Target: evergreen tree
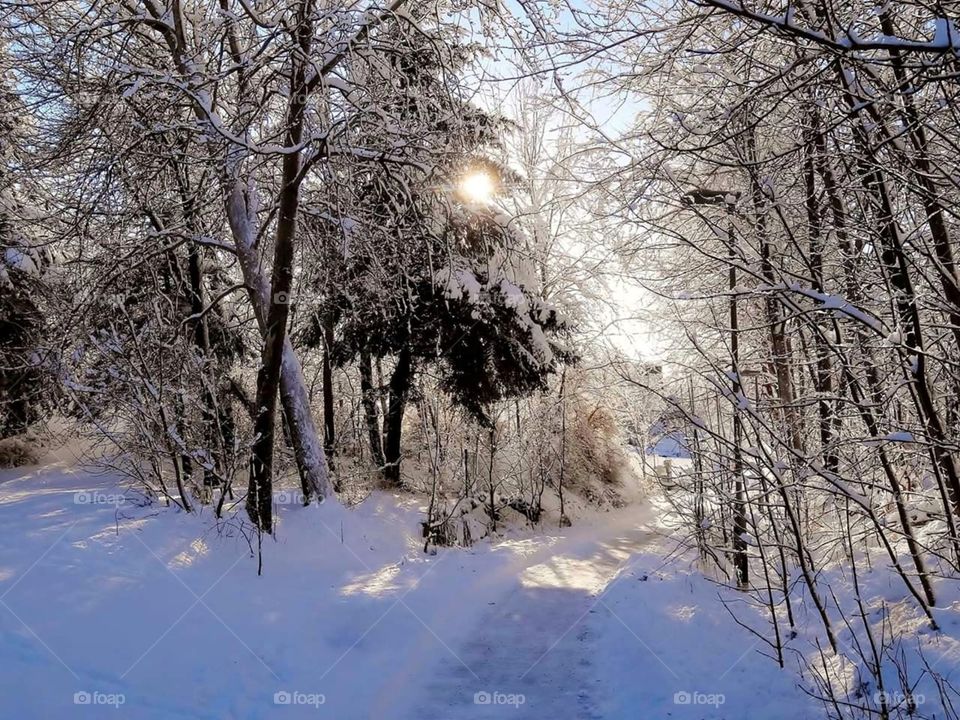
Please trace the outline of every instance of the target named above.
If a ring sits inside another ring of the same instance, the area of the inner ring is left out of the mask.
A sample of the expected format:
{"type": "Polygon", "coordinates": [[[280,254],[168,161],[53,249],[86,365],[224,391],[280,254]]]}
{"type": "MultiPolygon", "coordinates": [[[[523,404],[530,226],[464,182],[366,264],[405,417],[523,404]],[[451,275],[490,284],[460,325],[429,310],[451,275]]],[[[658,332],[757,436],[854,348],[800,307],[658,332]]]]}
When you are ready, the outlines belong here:
{"type": "Polygon", "coordinates": [[[397,49],[388,68],[354,67],[354,72],[383,72],[383,95],[375,101],[402,125],[419,128],[417,157],[399,173],[395,168],[353,176],[349,226],[315,222],[315,233],[325,235],[322,313],[315,313],[305,338],[312,345],[333,339],[333,361],[340,366],[359,360],[372,454],[377,463],[384,459],[387,479],[399,483],[400,445],[404,412],[418,370],[428,366],[440,375],[442,388],[480,423],[489,423],[487,409],[497,401],[542,389],[559,362],[573,359],[554,339],[565,326],[558,312],[538,296],[536,274],[528,270],[518,254],[524,244],[510,224],[494,207],[477,202],[457,190],[463,177],[481,173],[499,187],[510,173],[488,158],[497,151],[504,121],[471,105],[457,78],[475,50],[448,37],[442,43],[421,35],[403,35],[393,41],[397,49]],[[371,380],[370,358],[394,358],[381,440],[371,380]],[[337,336],[331,339],[329,323],[337,323],[337,336]]]}
{"type": "Polygon", "coordinates": [[[20,120],[24,116],[22,104],[11,89],[12,82],[6,77],[0,77],[0,438],[22,433],[33,422],[40,418],[46,392],[42,367],[44,352],[40,349],[47,325],[42,302],[47,292],[43,273],[50,263],[50,256],[38,243],[31,240],[27,224],[28,210],[21,201],[17,180],[25,128],[20,120]]]}

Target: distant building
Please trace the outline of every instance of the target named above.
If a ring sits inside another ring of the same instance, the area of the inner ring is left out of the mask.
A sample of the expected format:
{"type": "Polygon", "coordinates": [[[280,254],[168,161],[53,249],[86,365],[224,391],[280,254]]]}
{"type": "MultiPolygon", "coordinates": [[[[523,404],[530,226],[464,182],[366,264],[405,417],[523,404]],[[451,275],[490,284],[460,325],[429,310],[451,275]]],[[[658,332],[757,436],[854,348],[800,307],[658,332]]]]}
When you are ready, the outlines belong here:
{"type": "Polygon", "coordinates": [[[668,419],[661,419],[652,425],[648,431],[648,443],[645,449],[645,454],[656,457],[679,459],[691,459],[691,455],[689,441],[684,430],[674,428],[668,419]]]}

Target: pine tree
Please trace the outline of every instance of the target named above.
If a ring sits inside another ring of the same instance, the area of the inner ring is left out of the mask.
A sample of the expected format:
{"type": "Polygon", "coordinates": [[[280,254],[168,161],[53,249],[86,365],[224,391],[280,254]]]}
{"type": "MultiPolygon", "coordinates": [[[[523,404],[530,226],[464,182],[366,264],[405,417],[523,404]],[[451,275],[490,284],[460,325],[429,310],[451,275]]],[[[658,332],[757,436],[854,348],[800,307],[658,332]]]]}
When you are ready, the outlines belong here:
{"type": "MultiPolygon", "coordinates": [[[[404,412],[419,370],[428,366],[440,375],[442,388],[481,424],[489,424],[487,410],[495,402],[541,390],[559,362],[573,359],[553,338],[565,327],[559,313],[538,296],[536,276],[517,259],[524,243],[495,207],[475,203],[456,190],[464,175],[482,173],[503,189],[510,173],[488,157],[498,150],[504,121],[469,104],[457,75],[475,50],[449,38],[439,43],[418,35],[400,37],[389,68],[375,69],[384,74],[383,95],[375,101],[402,125],[417,130],[418,153],[404,169],[364,173],[354,178],[350,231],[318,221],[315,233],[326,236],[324,261],[325,315],[315,314],[305,339],[315,346],[332,335],[323,323],[336,322],[338,331],[333,343],[334,362],[341,366],[359,360],[372,455],[378,463],[382,456],[388,481],[399,483],[400,445],[404,412]],[[385,390],[388,396],[381,441],[369,371],[371,358],[393,358],[393,369],[385,390]]],[[[354,68],[355,72],[373,72],[368,68],[354,68]]]]}
{"type": "Polygon", "coordinates": [[[45,292],[44,271],[49,265],[49,257],[37,243],[31,241],[25,223],[27,211],[19,197],[17,178],[24,130],[19,118],[23,117],[23,107],[11,89],[12,82],[7,77],[0,77],[0,438],[21,434],[40,417],[44,399],[41,344],[47,324],[42,307],[45,292]]]}

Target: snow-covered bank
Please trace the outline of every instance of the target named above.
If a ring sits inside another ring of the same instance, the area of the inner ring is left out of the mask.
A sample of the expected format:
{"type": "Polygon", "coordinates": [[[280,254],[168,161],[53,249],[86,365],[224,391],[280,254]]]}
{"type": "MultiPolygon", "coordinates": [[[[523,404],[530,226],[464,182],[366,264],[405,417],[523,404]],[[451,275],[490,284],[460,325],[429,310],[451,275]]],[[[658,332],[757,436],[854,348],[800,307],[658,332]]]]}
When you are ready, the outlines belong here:
{"type": "Polygon", "coordinates": [[[676,718],[681,719],[725,718],[740,720],[799,720],[822,717],[822,708],[797,686],[794,672],[780,670],[772,660],[759,654],[766,646],[734,622],[721,603],[721,597],[734,603],[739,618],[759,625],[763,620],[756,611],[737,602],[735,591],[719,588],[675,555],[677,546],[668,537],[658,536],[631,557],[616,582],[597,603],[593,625],[598,630],[598,674],[618,689],[608,700],[600,717],[676,718]]]}
{"type": "Polygon", "coordinates": [[[424,628],[416,616],[432,616],[435,604],[463,585],[451,576],[466,573],[463,564],[445,563],[446,557],[420,555],[414,535],[419,510],[386,496],[374,497],[352,512],[333,505],[308,508],[281,506],[277,538],[264,541],[264,575],[257,578],[257,560],[246,537],[229,524],[218,527],[211,514],[199,519],[173,510],[138,506],[106,479],[59,468],[28,473],[0,484],[0,516],[10,538],[23,539],[0,550],[4,673],[1,681],[4,716],[61,717],[84,709],[90,717],[103,717],[104,707],[78,708],[74,702],[122,700],[122,718],[255,718],[271,716],[286,699],[309,704],[290,710],[293,717],[320,706],[328,717],[366,717],[359,691],[407,656],[424,628]],[[432,570],[447,564],[443,578],[432,570]]]}
{"type": "Polygon", "coordinates": [[[421,551],[419,503],[387,494],[374,495],[357,508],[280,506],[278,537],[263,542],[264,572],[257,578],[257,559],[238,527],[156,506],[139,506],[110,481],[64,464],[0,474],[0,520],[12,541],[0,548],[0,650],[5,671],[0,678],[2,717],[245,718],[289,717],[372,718],[805,718],[818,714],[791,679],[755,651],[753,638],[735,624],[715,597],[715,589],[668,555],[670,546],[638,507],[600,515],[597,522],[425,556],[421,551]],[[724,703],[706,704],[709,694],[723,694],[724,703]]]}

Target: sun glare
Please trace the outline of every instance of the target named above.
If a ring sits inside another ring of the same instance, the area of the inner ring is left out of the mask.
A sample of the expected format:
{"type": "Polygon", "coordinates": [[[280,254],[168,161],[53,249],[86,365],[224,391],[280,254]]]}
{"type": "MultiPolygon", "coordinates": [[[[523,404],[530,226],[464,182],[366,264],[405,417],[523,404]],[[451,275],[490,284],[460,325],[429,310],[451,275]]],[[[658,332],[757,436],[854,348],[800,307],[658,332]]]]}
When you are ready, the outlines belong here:
{"type": "Polygon", "coordinates": [[[495,184],[493,179],[487,172],[477,171],[470,174],[464,177],[460,184],[460,191],[467,200],[472,202],[483,203],[489,202],[493,197],[495,190],[495,184]]]}

